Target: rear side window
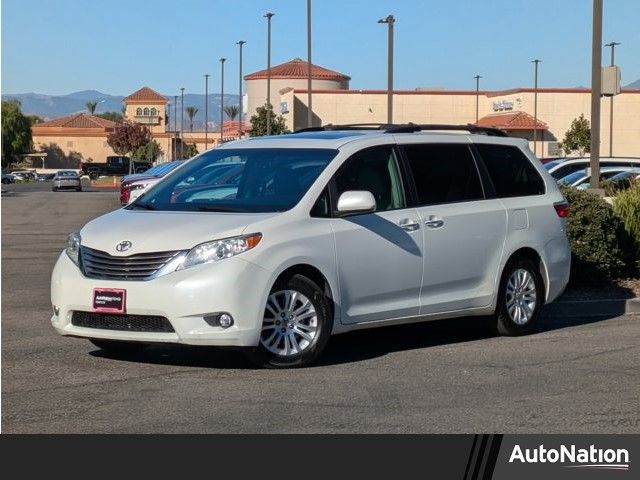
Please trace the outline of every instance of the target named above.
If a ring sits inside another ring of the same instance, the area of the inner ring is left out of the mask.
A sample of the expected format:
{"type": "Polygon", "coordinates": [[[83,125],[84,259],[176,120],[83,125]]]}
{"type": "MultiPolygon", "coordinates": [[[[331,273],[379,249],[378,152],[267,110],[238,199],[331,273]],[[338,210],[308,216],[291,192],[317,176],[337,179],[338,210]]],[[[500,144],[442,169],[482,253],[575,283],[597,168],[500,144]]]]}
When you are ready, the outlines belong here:
{"type": "Polygon", "coordinates": [[[467,145],[414,144],[416,145],[404,145],[403,148],[414,178],[419,204],[423,205],[470,201],[484,198],[481,182],[475,162],[467,145]]]}
{"type": "Polygon", "coordinates": [[[543,179],[521,150],[513,146],[485,144],[477,144],[476,146],[488,171],[498,197],[511,197],[537,195],[546,193],[543,179]]]}

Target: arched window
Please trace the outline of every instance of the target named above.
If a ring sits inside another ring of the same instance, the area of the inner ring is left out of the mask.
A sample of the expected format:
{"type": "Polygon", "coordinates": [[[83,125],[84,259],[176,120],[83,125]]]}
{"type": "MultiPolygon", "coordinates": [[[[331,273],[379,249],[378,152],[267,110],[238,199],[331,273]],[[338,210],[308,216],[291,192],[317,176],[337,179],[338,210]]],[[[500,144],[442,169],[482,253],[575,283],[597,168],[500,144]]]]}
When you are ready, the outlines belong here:
{"type": "Polygon", "coordinates": [[[146,106],[143,111],[143,115],[145,116],[149,116],[149,110],[146,106]]]}
{"type": "Polygon", "coordinates": [[[142,108],[138,107],[136,110],[136,114],[137,116],[141,116],[142,114],[142,108]]]}
{"type": "Polygon", "coordinates": [[[157,109],[155,108],[151,108],[150,113],[151,116],[156,116],[157,114],[157,109]]]}

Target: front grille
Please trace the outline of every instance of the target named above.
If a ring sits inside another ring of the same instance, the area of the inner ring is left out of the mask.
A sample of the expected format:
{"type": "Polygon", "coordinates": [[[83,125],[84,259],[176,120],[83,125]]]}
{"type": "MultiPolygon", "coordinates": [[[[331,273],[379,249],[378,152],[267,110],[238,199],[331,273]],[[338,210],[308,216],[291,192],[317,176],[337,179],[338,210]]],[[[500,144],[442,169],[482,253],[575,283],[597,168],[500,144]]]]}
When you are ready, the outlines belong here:
{"type": "Polygon", "coordinates": [[[158,271],[182,252],[176,251],[144,253],[121,257],[116,257],[104,252],[83,246],[81,249],[81,262],[82,270],[85,276],[91,278],[114,280],[147,280],[153,277],[158,271]]]}
{"type": "Polygon", "coordinates": [[[161,316],[139,315],[105,314],[101,313],[78,311],[74,311],[72,317],[72,324],[79,327],[108,330],[140,332],[175,332],[167,318],[161,316]]]}

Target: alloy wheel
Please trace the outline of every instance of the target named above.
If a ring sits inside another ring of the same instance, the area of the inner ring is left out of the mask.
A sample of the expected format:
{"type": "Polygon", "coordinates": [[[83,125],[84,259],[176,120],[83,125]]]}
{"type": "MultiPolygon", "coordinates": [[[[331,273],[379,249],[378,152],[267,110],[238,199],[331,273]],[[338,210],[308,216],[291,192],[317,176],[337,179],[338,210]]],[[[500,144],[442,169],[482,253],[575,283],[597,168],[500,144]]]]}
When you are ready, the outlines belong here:
{"type": "Polygon", "coordinates": [[[509,278],[506,285],[506,305],[509,316],[514,323],[518,325],[523,325],[530,321],[534,314],[537,303],[537,296],[535,280],[532,274],[526,269],[521,268],[514,271],[509,278]]]}

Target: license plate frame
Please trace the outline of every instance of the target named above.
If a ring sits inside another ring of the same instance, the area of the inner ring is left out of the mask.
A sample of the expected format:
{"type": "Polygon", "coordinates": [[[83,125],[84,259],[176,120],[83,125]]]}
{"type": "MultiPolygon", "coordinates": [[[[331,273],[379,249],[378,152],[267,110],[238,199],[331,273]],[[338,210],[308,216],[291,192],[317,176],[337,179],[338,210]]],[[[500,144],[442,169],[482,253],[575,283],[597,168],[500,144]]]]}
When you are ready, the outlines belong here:
{"type": "Polygon", "coordinates": [[[97,312],[122,314],[126,312],[126,289],[108,288],[94,288],[92,298],[93,311],[97,312]]]}

